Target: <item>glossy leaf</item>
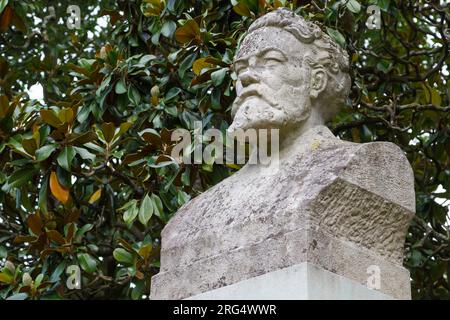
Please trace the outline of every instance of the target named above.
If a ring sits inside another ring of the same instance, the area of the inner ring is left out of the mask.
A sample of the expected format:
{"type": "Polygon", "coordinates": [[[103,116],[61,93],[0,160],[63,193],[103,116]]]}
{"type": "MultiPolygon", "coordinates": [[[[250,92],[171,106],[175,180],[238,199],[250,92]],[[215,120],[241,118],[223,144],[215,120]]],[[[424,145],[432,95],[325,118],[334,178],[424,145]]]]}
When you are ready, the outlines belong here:
{"type": "Polygon", "coordinates": [[[152,200],[148,195],[145,195],[141,202],[140,208],[139,211],[139,221],[145,226],[147,226],[148,222],[153,214],[154,209],[152,200]]]}
{"type": "Polygon", "coordinates": [[[89,203],[91,203],[91,204],[95,202],[100,199],[100,198],[102,194],[102,189],[100,188],[92,194],[89,199],[89,203]]]}
{"type": "Polygon", "coordinates": [[[134,259],[133,254],[132,254],[124,249],[120,248],[118,248],[113,251],[114,258],[119,262],[123,263],[127,265],[132,265],[134,261],[134,259]]]}
{"type": "Polygon", "coordinates": [[[176,40],[180,42],[181,43],[186,43],[192,41],[192,40],[200,37],[200,29],[196,21],[194,20],[187,20],[185,24],[180,27],[176,30],[175,35],[176,40]]]}
{"type": "Polygon", "coordinates": [[[57,161],[60,166],[66,170],[69,171],[71,170],[71,165],[76,153],[75,149],[71,146],[66,146],[59,154],[57,158],[57,161]]]}
{"type": "Polygon", "coordinates": [[[157,195],[153,194],[152,193],[151,197],[153,205],[153,210],[154,214],[160,218],[162,218],[163,210],[163,205],[161,200],[157,195]]]}
{"type": "Polygon", "coordinates": [[[68,202],[69,196],[69,190],[63,187],[59,182],[57,176],[55,172],[51,172],[50,179],[50,188],[51,192],[56,199],[64,204],[68,202]]]}
{"type": "Polygon", "coordinates": [[[93,257],[86,253],[81,253],[77,255],[78,260],[82,269],[87,272],[89,273],[93,273],[96,271],[97,267],[97,262],[93,257]]]}
{"type": "Polygon", "coordinates": [[[37,161],[43,161],[47,159],[53,152],[56,148],[56,145],[45,145],[36,150],[35,155],[37,161]]]}

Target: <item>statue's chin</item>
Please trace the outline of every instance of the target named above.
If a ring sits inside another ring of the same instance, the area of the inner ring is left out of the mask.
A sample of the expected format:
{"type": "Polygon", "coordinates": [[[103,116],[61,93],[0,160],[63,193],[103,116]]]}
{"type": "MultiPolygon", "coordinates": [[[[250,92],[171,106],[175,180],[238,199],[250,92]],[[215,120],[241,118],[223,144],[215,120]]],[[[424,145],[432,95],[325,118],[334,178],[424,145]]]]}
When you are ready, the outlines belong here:
{"type": "Polygon", "coordinates": [[[238,130],[247,130],[248,126],[242,122],[239,121],[235,119],[227,130],[229,133],[233,133],[237,131],[238,130]]]}
{"type": "Polygon", "coordinates": [[[228,129],[228,133],[232,133],[238,130],[242,130],[247,131],[245,130],[253,129],[257,131],[261,129],[266,129],[268,130],[275,129],[279,128],[279,124],[272,120],[275,120],[273,119],[248,119],[246,118],[242,119],[238,117],[235,117],[232,123],[228,129]]]}
{"type": "Polygon", "coordinates": [[[260,129],[267,128],[271,127],[270,123],[274,120],[276,110],[270,106],[267,102],[257,97],[251,97],[247,99],[239,106],[233,121],[228,131],[233,131],[237,129],[247,130],[248,129],[260,129]]]}

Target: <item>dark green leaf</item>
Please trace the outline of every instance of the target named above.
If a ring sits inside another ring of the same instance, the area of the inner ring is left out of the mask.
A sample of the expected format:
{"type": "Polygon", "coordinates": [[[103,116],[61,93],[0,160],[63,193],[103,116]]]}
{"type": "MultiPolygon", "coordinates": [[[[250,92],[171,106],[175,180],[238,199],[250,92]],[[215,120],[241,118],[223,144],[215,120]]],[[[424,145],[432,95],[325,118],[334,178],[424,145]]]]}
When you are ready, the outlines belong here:
{"type": "Polygon", "coordinates": [[[66,170],[69,171],[71,170],[71,165],[72,161],[76,154],[74,147],[70,146],[66,146],[60,153],[57,158],[57,161],[60,166],[66,170]]]}
{"type": "Polygon", "coordinates": [[[122,248],[117,248],[113,251],[113,255],[115,259],[119,262],[123,263],[127,265],[132,265],[134,262],[134,255],[131,253],[122,248]]]}
{"type": "Polygon", "coordinates": [[[56,148],[56,145],[46,145],[36,150],[35,154],[36,158],[36,160],[40,162],[48,158],[51,154],[56,148]]]}
{"type": "Polygon", "coordinates": [[[93,273],[96,271],[97,267],[97,261],[87,253],[81,253],[77,255],[81,268],[85,271],[89,273],[93,273]]]}
{"type": "Polygon", "coordinates": [[[154,208],[153,209],[153,204],[151,199],[147,194],[142,200],[141,205],[139,211],[139,221],[145,226],[147,226],[147,224],[153,214],[154,208]]]}
{"type": "Polygon", "coordinates": [[[122,94],[127,92],[128,91],[126,87],[125,83],[123,79],[119,79],[116,84],[115,87],[115,93],[118,94],[122,94]]]}

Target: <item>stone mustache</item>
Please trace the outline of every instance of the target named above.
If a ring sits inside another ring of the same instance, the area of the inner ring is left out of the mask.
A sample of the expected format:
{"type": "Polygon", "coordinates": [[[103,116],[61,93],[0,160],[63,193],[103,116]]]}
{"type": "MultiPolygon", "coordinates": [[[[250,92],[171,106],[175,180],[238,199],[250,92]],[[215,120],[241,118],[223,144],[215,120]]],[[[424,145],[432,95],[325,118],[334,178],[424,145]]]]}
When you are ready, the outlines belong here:
{"type": "Polygon", "coordinates": [[[160,273],[152,278],[151,299],[183,299],[304,263],[310,264],[361,285],[366,285],[370,266],[377,266],[381,271],[378,291],[392,298],[410,299],[409,272],[402,266],[404,241],[409,224],[415,212],[414,182],[412,169],[400,148],[390,142],[377,142],[360,144],[343,141],[335,137],[324,124],[335,116],[347,98],[350,86],[347,53],[317,26],[286,9],[278,9],[259,18],[251,25],[236,54],[234,65],[238,77],[236,85],[237,97],[232,106],[233,122],[228,130],[245,129],[279,129],[279,167],[276,171],[269,165],[246,165],[239,171],[181,207],[162,232],[161,265],[160,273]]]}

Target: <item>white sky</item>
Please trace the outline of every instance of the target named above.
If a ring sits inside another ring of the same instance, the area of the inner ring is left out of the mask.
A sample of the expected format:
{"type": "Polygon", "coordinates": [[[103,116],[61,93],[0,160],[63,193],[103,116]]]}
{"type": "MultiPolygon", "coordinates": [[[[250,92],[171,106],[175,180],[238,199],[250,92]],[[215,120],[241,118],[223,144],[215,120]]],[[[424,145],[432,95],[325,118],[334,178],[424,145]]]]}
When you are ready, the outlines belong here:
{"type": "Polygon", "coordinates": [[[43,88],[41,84],[39,83],[37,83],[29,88],[27,91],[30,97],[30,99],[35,99],[40,101],[43,102],[43,97],[44,99],[43,92],[43,88]]]}

